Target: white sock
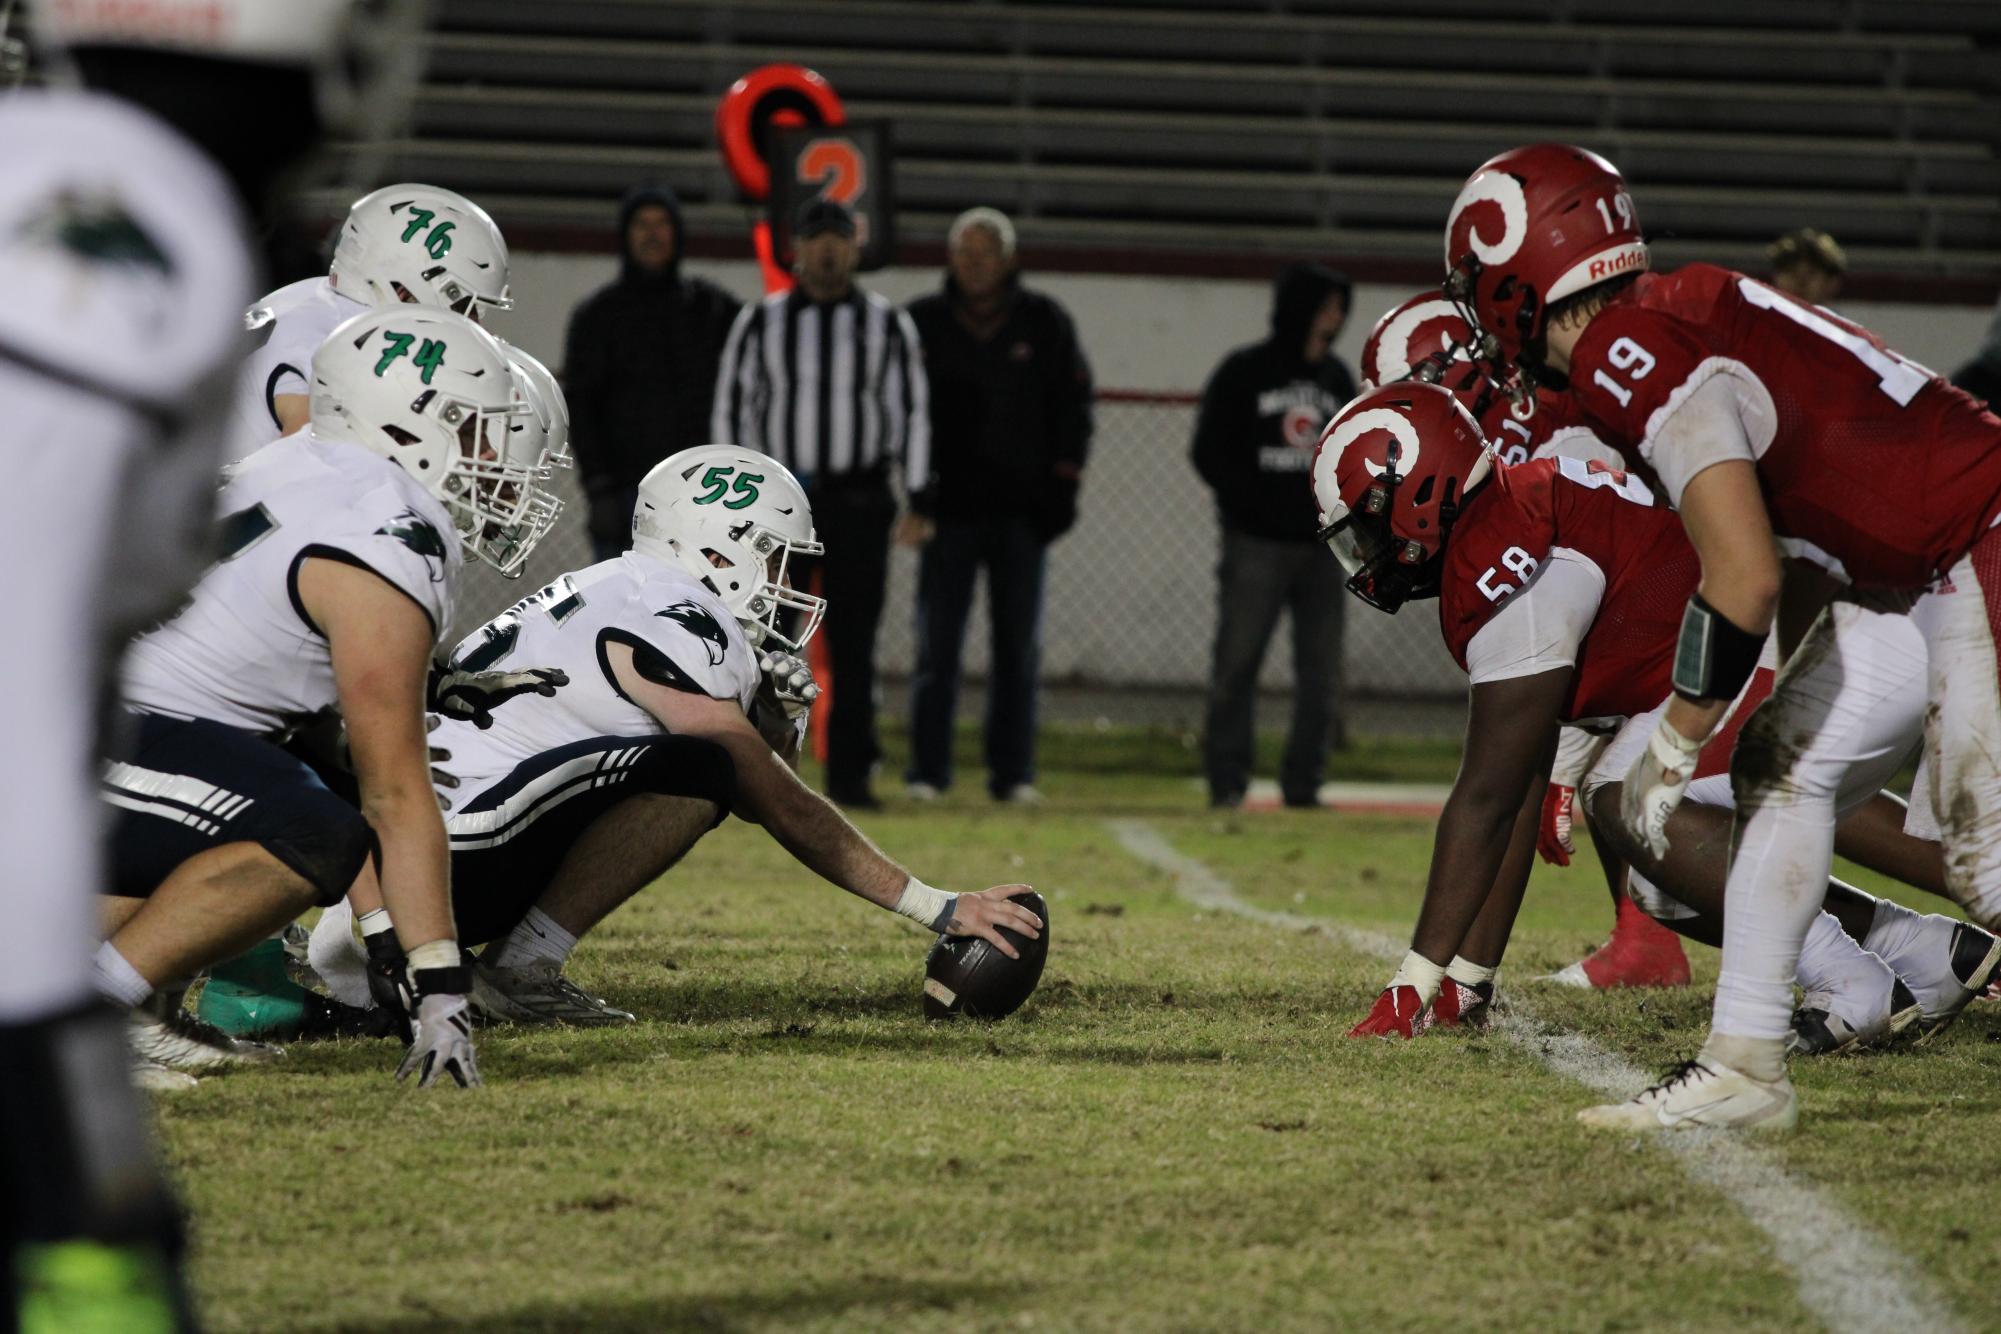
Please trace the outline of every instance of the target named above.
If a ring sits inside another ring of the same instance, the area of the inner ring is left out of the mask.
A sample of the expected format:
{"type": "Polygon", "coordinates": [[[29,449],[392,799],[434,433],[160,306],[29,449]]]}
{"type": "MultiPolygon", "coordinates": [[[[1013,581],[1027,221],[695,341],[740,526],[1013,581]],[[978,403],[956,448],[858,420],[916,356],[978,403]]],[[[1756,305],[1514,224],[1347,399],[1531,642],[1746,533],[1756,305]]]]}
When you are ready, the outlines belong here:
{"type": "Polygon", "coordinates": [[[1700,1055],[1706,1063],[1724,1066],[1750,1078],[1770,1083],[1785,1078],[1785,1042],[1781,1040],[1743,1037],[1712,1031],[1705,1043],[1700,1055]]]}
{"type": "Polygon", "coordinates": [[[1406,985],[1416,988],[1421,1002],[1427,1004],[1436,997],[1441,988],[1446,969],[1432,962],[1413,949],[1408,950],[1398,971],[1391,981],[1391,987],[1406,985]]]}
{"type": "Polygon", "coordinates": [[[541,960],[550,960],[560,969],[577,944],[577,938],[537,907],[531,907],[528,913],[503,941],[491,961],[495,967],[518,967],[541,960]]]}
{"type": "Polygon", "coordinates": [[[1734,852],[1726,882],[1722,966],[1713,1003],[1712,1030],[1735,1036],[1783,1042],[1790,1036],[1794,1003],[1793,986],[1805,937],[1819,915],[1832,860],[1833,803],[1824,800],[1738,810],[1734,852]]]}
{"type": "Polygon", "coordinates": [[[1825,1004],[1829,1010],[1857,1029],[1879,1021],[1888,1011],[1896,975],[1882,959],[1856,943],[1831,914],[1822,911],[1811,924],[1799,958],[1798,979],[1811,1004],[1825,1004]]]}
{"type": "Polygon", "coordinates": [[[94,957],[94,979],[99,992],[109,999],[129,1008],[140,1007],[153,993],[154,989],[109,941],[104,941],[94,957]]]}
{"type": "Polygon", "coordinates": [[[353,930],[354,917],[350,905],[344,900],[326,909],[312,931],[308,946],[308,963],[335,999],[346,1005],[365,1008],[374,1004],[367,983],[365,954],[355,940],[353,930]]]}
{"type": "Polygon", "coordinates": [[[1446,976],[1470,988],[1493,980],[1497,973],[1497,966],[1491,967],[1473,963],[1456,954],[1446,969],[1446,976]]]}

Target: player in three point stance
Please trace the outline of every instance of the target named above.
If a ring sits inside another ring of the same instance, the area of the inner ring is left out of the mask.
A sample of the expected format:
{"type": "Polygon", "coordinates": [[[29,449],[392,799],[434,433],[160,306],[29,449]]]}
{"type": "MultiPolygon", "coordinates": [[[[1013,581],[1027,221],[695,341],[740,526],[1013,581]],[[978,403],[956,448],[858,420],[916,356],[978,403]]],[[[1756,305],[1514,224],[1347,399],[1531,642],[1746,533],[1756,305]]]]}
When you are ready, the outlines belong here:
{"type": "Polygon", "coordinates": [[[300,280],[273,291],[247,309],[244,318],[253,346],[239,377],[226,454],[228,462],[243,458],[278,436],[293,434],[309,420],[310,361],[333,328],[374,306],[410,303],[451,311],[481,323],[484,310],[510,310],[508,249],[496,224],[477,204],[450,190],[422,184],[398,184],[372,192],[351,205],[326,276],[300,280]]]}
{"type": "MultiPolygon", "coordinates": [[[[560,578],[459,644],[453,664],[474,671],[544,663],[566,670],[570,683],[553,697],[522,699],[483,730],[448,721],[436,734],[457,784],[449,817],[456,916],[465,943],[496,942],[474,967],[477,1004],[494,1018],[533,1023],[607,1024],[633,1018],[580,991],[560,971],[577,939],[676,863],[699,838],[732,811],[760,823],[805,866],[860,897],[953,935],[979,935],[1013,956],[998,926],[1037,936],[1040,922],[1007,897],[1019,884],[954,895],[927,886],[882,853],[790,768],[816,688],[800,656],[824,605],[786,582],[790,558],[817,553],[807,496],[782,464],[757,452],[719,444],[683,452],[657,465],[640,483],[631,550],[560,578]]],[[[335,948],[352,941],[336,913],[315,932],[313,958],[331,987],[342,973],[335,948]]],[[[350,951],[346,972],[352,997],[356,962],[350,951]]]]}
{"type": "MultiPolygon", "coordinates": [[[[1576,421],[1565,396],[1547,388],[1528,385],[1508,368],[1494,368],[1478,355],[1481,338],[1442,292],[1436,289],[1412,297],[1382,315],[1363,345],[1362,372],[1364,389],[1406,380],[1437,384],[1451,391],[1473,417],[1501,463],[1512,464],[1540,458],[1569,457],[1620,467],[1621,455],[1576,421]]],[[[1586,988],[1680,986],[1689,982],[1689,964],[1679,937],[1649,916],[1625,890],[1623,862],[1607,857],[1603,842],[1592,843],[1615,906],[1614,929],[1603,946],[1544,980],[1586,988]]],[[[1574,808],[1577,788],[1606,739],[1568,725],[1563,728],[1544,798],[1537,847],[1544,861],[1567,866],[1575,848],[1570,835],[1574,819],[1587,818],[1574,808]]]]}
{"type": "MultiPolygon", "coordinates": [[[[1424,1025],[1481,1019],[1529,872],[1543,778],[1559,721],[1603,724],[1651,716],[1669,694],[1666,655],[1698,569],[1677,523],[1635,477],[1566,457],[1498,467],[1472,419],[1448,392],[1427,383],[1405,383],[1370,391],[1337,414],[1316,456],[1314,481],[1330,544],[1351,573],[1350,590],[1386,611],[1411,598],[1436,596],[1447,646],[1473,679],[1465,761],[1439,826],[1430,878],[1411,953],[1354,1035],[1411,1035],[1424,1025]]],[[[1801,1016],[1801,1050],[1826,1051],[1889,1030],[1894,1018],[1943,1027],[1986,985],[1992,968],[1969,979],[1954,969],[1967,941],[1985,958],[1994,941],[1976,928],[1938,916],[1925,917],[1830,880],[1821,886],[1828,906],[1799,972],[1812,1000],[1801,1016]]],[[[1633,854],[1632,892],[1651,914],[1699,940],[1719,939],[1727,793],[1711,793],[1676,814],[1677,856],[1663,863],[1642,848],[1633,854]]],[[[1921,845],[1897,833],[1887,847],[1880,831],[1863,828],[1854,837],[1853,855],[1886,871],[1921,845]]],[[[1714,742],[1708,771],[1722,773],[1735,729],[1714,742]]],[[[1907,741],[1915,741],[1920,720],[1914,712],[1905,721],[1907,741]]]]}
{"type": "Polygon", "coordinates": [[[1624,781],[1620,817],[1632,842],[1666,853],[1668,818],[1685,793],[1704,743],[1754,670],[1764,638],[1801,581],[1782,575],[1781,554],[1810,558],[1848,587],[1812,623],[1734,749],[1731,772],[1739,812],[1728,879],[1723,971],[1703,1052],[1627,1104],[1587,1109],[1582,1120],[1602,1127],[1792,1126],[1798,1102],[1782,1065],[1791,1022],[1791,980],[1828,874],[1838,798],[1903,740],[1895,725],[1914,707],[1925,710],[1933,805],[1942,822],[1949,892],[1980,923],[2001,923],[2001,697],[1992,609],[2001,597],[2001,419],[1852,323],[1710,264],[1654,276],[1624,179],[1600,156],[1547,143],[1510,151],[1481,166],[1462,189],[1446,225],[1447,290],[1526,376],[1566,376],[1575,405],[1604,439],[1650,470],[1678,511],[1700,562],[1701,582],[1684,615],[1671,675],[1676,695],[1624,781]]]}
{"type": "MultiPolygon", "coordinates": [[[[523,413],[502,348],[468,319],[447,312],[402,305],[369,311],[339,326],[314,355],[312,427],[301,437],[274,442],[235,468],[220,497],[225,550],[179,614],[132,645],[123,679],[123,703],[138,714],[135,751],[107,766],[102,794],[116,808],[110,902],[121,921],[97,957],[100,988],[129,1007],[250,945],[310,906],[338,902],[370,861],[408,961],[415,1039],[398,1076],[477,1085],[468,1009],[469,984],[452,923],[445,833],[428,766],[425,709],[432,645],[449,616],[465,550],[502,568],[519,562],[547,522],[541,459],[513,455],[512,419],[523,413]],[[272,739],[329,709],[342,715],[358,781],[360,810],[342,801],[272,739]]],[[[188,1030],[194,1021],[176,1012],[168,1024],[134,1016],[139,1050],[167,1063],[225,1062],[269,1053],[188,1030]]]]}

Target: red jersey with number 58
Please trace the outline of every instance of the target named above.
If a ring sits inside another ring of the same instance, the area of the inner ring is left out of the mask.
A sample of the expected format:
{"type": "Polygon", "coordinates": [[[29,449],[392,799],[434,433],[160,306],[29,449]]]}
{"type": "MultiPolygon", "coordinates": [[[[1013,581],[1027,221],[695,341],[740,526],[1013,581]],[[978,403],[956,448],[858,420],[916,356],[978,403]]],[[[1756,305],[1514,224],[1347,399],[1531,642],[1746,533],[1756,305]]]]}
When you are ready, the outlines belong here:
{"type": "Polygon", "coordinates": [[[1713,462],[1742,457],[1755,461],[1775,533],[1789,552],[1839,567],[1853,583],[1871,587],[1922,588],[1968,550],[2001,511],[2001,421],[1970,397],[1844,319],[1726,269],[1697,263],[1670,274],[1644,274],[1593,318],[1572,353],[1571,395],[1605,440],[1650,465],[1676,502],[1688,480],[1713,462]]]}
{"type": "Polygon", "coordinates": [[[1462,669],[1468,669],[1468,644],[1516,598],[1578,597],[1578,581],[1537,580],[1553,558],[1596,569],[1596,607],[1534,607],[1534,633],[1548,633],[1553,657],[1574,662],[1575,672],[1562,717],[1567,721],[1629,717],[1656,707],[1669,693],[1672,657],[1684,610],[1697,585],[1700,566],[1678,520],[1636,477],[1574,458],[1560,456],[1501,468],[1469,501],[1452,529],[1444,556],[1439,609],[1445,644],[1462,669]]]}

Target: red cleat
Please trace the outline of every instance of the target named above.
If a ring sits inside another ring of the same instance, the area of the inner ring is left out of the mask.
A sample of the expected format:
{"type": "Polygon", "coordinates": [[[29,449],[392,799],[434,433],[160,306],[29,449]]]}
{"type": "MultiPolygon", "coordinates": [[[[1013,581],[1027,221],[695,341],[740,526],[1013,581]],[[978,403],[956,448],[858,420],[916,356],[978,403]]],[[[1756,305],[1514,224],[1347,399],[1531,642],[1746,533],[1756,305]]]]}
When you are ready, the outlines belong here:
{"type": "Polygon", "coordinates": [[[1443,980],[1439,996],[1433,1001],[1428,1022],[1442,1028],[1464,1027],[1476,1031],[1484,1030],[1492,1024],[1495,984],[1491,980],[1470,986],[1448,977],[1443,980]]]}
{"type": "Polygon", "coordinates": [[[1614,931],[1605,944],[1581,960],[1546,978],[1550,981],[1581,988],[1606,989],[1625,987],[1680,987],[1690,983],[1690,969],[1679,935],[1651,919],[1630,899],[1621,900],[1614,931]]]}
{"type": "Polygon", "coordinates": [[[1368,1016],[1349,1031],[1348,1037],[1401,1037],[1410,1040],[1430,1025],[1430,1017],[1419,1000],[1416,988],[1409,985],[1396,985],[1383,989],[1368,1016]]]}

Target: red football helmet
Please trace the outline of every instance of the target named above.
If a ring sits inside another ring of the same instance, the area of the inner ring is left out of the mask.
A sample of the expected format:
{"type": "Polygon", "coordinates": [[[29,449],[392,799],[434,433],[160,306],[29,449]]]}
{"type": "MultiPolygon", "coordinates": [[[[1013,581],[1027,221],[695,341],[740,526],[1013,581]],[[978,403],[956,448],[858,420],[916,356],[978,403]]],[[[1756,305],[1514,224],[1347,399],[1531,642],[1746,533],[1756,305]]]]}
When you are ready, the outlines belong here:
{"type": "Polygon", "coordinates": [[[1470,493],[1487,479],[1494,465],[1478,425],[1452,393],[1437,385],[1407,381],[1369,390],[1346,405],[1326,427],[1314,458],[1313,483],[1322,526],[1319,534],[1349,573],[1348,589],[1366,602],[1392,614],[1408,599],[1438,595],[1441,554],[1451,528],[1470,493]]]}
{"type": "Polygon", "coordinates": [[[1538,144],[1503,152],[1479,168],[1461,189],[1448,218],[1445,251],[1447,297],[1465,308],[1478,327],[1497,341],[1500,356],[1532,367],[1540,362],[1548,305],[1603,281],[1648,268],[1648,252],[1622,176],[1607,160],[1585,149],[1559,144],[1538,144]]]}

